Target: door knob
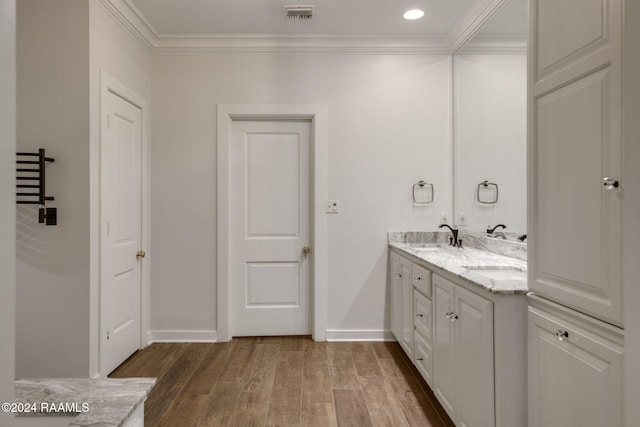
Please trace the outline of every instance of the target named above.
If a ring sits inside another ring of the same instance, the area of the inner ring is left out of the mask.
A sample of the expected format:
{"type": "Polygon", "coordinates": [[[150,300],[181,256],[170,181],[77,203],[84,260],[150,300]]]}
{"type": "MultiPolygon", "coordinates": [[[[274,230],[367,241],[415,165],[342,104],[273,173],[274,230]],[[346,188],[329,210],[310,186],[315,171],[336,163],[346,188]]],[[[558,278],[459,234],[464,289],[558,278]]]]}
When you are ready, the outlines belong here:
{"type": "Polygon", "coordinates": [[[146,252],[142,251],[137,251],[136,256],[138,258],[144,258],[146,256],[146,252]]]}
{"type": "Polygon", "coordinates": [[[308,255],[310,253],[311,249],[309,246],[304,246],[302,249],[302,253],[306,255],[308,255]]]}

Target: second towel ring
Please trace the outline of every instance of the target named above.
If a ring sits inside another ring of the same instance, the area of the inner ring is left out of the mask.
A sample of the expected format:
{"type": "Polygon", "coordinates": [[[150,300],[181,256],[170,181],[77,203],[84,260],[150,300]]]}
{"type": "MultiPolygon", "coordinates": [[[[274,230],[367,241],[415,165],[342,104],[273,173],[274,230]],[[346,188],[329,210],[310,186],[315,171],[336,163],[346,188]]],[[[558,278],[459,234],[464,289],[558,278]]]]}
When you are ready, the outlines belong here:
{"type": "Polygon", "coordinates": [[[485,204],[493,204],[497,203],[499,195],[499,189],[497,183],[491,183],[486,180],[477,185],[477,199],[478,203],[485,204]],[[490,199],[485,198],[484,200],[481,196],[481,190],[485,190],[490,187],[495,188],[495,196],[490,199]]]}

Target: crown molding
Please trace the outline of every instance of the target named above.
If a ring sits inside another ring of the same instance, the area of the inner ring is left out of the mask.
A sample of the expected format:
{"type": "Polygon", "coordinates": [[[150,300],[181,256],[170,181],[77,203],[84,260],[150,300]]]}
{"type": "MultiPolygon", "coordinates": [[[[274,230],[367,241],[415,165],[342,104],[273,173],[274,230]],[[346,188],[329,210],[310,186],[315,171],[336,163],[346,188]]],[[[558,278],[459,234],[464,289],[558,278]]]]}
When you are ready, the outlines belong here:
{"type": "Polygon", "coordinates": [[[519,34],[506,35],[486,34],[477,34],[462,47],[456,51],[456,54],[527,54],[527,36],[519,34]]]}
{"type": "Polygon", "coordinates": [[[319,35],[307,36],[253,35],[204,35],[195,36],[159,37],[154,45],[151,53],[264,53],[357,54],[447,54],[451,53],[447,40],[442,37],[418,37],[342,36],[319,35]]]}
{"type": "Polygon", "coordinates": [[[144,48],[150,52],[154,49],[154,41],[157,40],[157,35],[152,27],[142,16],[138,10],[131,5],[125,0],[96,0],[97,3],[102,6],[111,17],[144,48]]]}
{"type": "Polygon", "coordinates": [[[451,51],[456,51],[466,44],[476,33],[482,26],[486,22],[508,1],[506,0],[475,0],[473,4],[464,11],[452,25],[447,33],[447,37],[451,51]]]}

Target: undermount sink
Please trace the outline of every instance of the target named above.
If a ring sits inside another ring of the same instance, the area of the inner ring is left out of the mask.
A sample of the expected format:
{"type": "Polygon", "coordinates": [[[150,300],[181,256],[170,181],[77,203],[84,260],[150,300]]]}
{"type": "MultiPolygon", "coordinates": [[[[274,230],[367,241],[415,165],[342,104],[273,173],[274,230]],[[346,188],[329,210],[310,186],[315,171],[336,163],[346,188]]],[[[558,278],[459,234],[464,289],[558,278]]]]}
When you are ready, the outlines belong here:
{"type": "Polygon", "coordinates": [[[420,252],[433,251],[439,250],[441,248],[441,244],[434,244],[425,243],[421,244],[411,244],[411,248],[416,251],[420,252]]]}
{"type": "Polygon", "coordinates": [[[512,266],[463,266],[469,271],[492,280],[526,280],[527,276],[526,269],[512,266]]]}

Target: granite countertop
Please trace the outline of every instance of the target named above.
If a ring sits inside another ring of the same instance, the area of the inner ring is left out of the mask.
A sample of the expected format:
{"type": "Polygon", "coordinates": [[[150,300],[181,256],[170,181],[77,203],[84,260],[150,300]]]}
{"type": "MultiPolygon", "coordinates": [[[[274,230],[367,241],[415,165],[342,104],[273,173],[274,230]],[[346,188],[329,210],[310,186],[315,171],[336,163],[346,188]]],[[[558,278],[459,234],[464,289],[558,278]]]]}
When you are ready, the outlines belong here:
{"type": "Polygon", "coordinates": [[[464,267],[488,267],[511,268],[526,273],[527,262],[524,260],[470,247],[457,248],[448,245],[438,233],[432,233],[432,238],[418,239],[394,238],[389,232],[389,246],[411,255],[427,263],[437,273],[442,270],[486,291],[495,294],[507,295],[526,294],[528,290],[526,279],[490,279],[475,272],[464,267]],[[420,248],[422,247],[429,247],[428,251],[420,248]]]}
{"type": "Polygon", "coordinates": [[[72,426],[117,427],[123,425],[129,417],[146,398],[149,391],[156,383],[156,378],[99,379],[77,378],[66,378],[62,379],[20,379],[15,381],[15,402],[35,404],[38,412],[23,413],[20,415],[70,415],[70,412],[65,413],[50,410],[52,404],[63,404],[77,410],[69,411],[79,415],[68,425],[72,426]]]}

